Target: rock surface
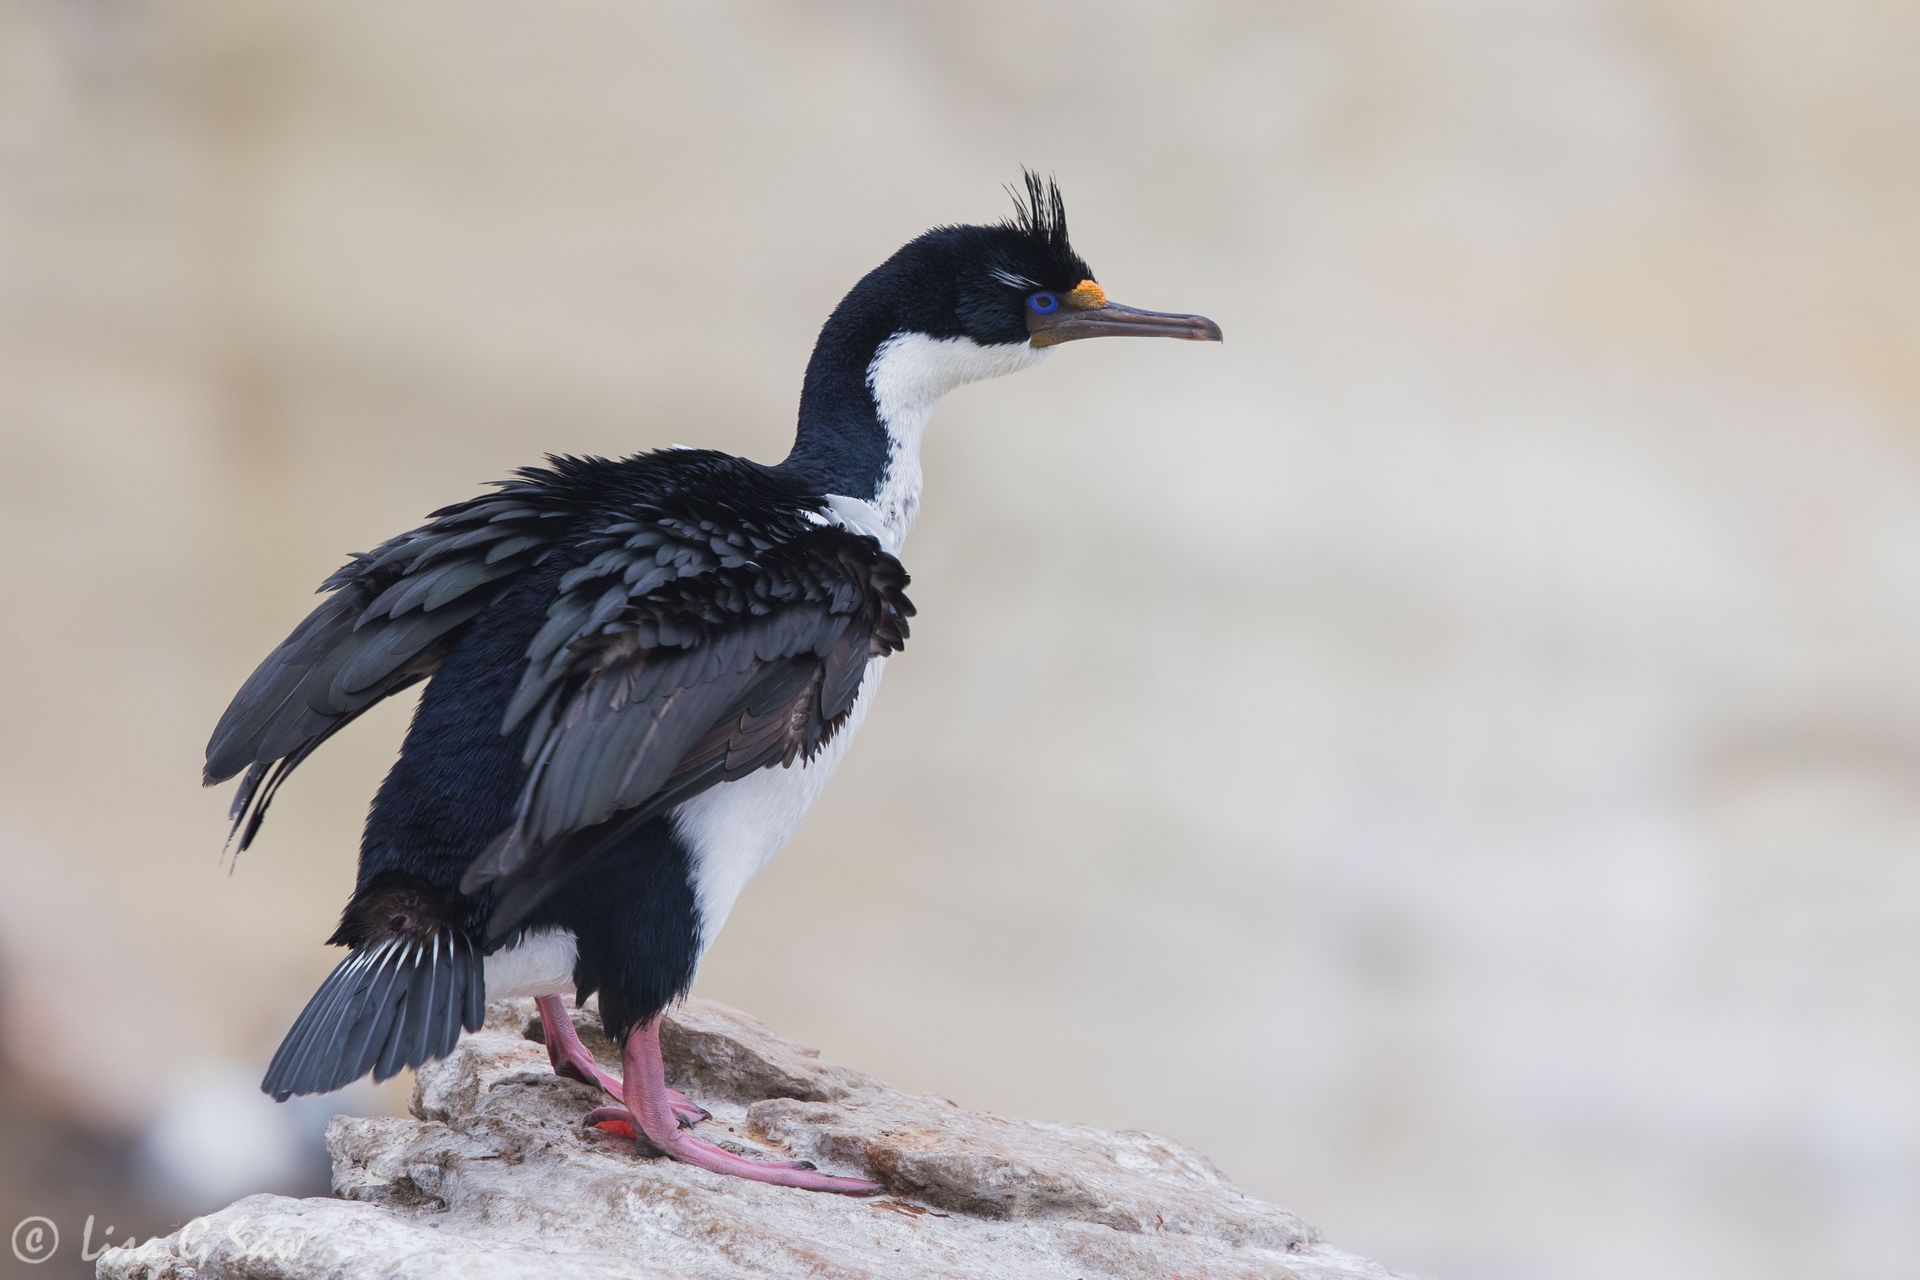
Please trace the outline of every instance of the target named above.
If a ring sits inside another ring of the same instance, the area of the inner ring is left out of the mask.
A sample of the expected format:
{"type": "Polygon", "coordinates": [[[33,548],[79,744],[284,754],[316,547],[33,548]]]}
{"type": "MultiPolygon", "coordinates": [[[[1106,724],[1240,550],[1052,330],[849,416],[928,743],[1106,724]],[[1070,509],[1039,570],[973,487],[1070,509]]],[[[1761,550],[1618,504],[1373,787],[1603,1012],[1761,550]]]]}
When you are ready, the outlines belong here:
{"type": "MultiPolygon", "coordinates": [[[[1394,1280],[1381,1266],[1330,1248],[1298,1217],[1242,1193],[1197,1153],[1151,1134],[1012,1120],[967,1110],[938,1098],[905,1094],[781,1039],[748,1016],[695,999],[670,1015],[662,1036],[671,1080],[714,1111],[701,1134],[747,1153],[784,1153],[883,1182],[887,1193],[863,1200],[759,1185],[636,1154],[631,1142],[581,1126],[596,1095],[549,1072],[531,1002],[500,1002],[451,1057],[420,1072],[409,1118],[336,1118],[327,1134],[337,1200],[248,1197],[163,1239],[102,1256],[98,1275],[116,1280],[455,1280],[568,1280],[573,1277],[1024,1277],[1283,1277],[1295,1280],[1394,1280]]],[[[604,1064],[617,1060],[591,1008],[574,1016],[604,1064]]]]}

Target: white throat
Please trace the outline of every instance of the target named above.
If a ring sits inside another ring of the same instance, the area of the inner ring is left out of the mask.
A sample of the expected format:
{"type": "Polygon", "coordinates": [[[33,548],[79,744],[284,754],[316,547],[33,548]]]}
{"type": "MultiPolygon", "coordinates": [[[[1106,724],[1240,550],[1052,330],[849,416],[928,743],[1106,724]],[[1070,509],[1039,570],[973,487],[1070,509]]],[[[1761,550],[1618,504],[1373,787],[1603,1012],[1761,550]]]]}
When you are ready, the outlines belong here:
{"type": "Polygon", "coordinates": [[[920,451],[924,430],[941,395],[962,384],[1016,372],[1037,363],[1047,352],[1022,343],[982,345],[967,337],[939,338],[912,332],[897,332],[880,345],[868,367],[866,379],[888,438],[888,462],[875,495],[833,495],[830,504],[842,523],[874,536],[891,553],[897,553],[917,513],[922,482],[920,451]]]}

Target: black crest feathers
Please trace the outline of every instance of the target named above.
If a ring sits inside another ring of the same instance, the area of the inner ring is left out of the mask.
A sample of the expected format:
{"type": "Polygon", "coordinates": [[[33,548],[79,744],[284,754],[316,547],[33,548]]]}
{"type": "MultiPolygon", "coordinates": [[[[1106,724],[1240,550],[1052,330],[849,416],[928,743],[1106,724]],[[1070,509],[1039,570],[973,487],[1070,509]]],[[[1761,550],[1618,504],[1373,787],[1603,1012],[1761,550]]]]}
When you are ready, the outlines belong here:
{"type": "Polygon", "coordinates": [[[1015,205],[1015,215],[1001,224],[1034,240],[1051,254],[1065,258],[1074,257],[1069,240],[1063,196],[1056,180],[1043,178],[1033,170],[1023,169],[1024,192],[1011,186],[1006,188],[1015,205]]]}

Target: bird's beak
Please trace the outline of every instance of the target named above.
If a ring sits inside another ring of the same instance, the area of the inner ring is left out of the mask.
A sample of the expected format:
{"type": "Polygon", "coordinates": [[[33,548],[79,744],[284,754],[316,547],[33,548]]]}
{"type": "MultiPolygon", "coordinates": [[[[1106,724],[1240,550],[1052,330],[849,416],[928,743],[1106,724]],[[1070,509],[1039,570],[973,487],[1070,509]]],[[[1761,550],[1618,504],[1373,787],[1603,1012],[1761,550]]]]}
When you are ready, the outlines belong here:
{"type": "Polygon", "coordinates": [[[1088,280],[1062,296],[1058,310],[1044,315],[1028,312],[1027,321],[1031,347],[1042,348],[1079,339],[1106,336],[1142,336],[1218,342],[1223,340],[1222,330],[1212,319],[1196,314],[1157,312],[1108,302],[1100,285],[1088,280]]]}

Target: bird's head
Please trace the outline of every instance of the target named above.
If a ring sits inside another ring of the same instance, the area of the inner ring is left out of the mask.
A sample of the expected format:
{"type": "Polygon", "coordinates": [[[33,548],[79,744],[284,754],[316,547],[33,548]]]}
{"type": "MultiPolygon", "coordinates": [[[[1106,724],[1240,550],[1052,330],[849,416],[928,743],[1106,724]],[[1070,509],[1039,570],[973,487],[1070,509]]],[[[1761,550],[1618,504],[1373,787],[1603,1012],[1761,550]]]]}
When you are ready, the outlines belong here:
{"type": "Polygon", "coordinates": [[[912,240],[858,282],[829,317],[808,365],[795,448],[784,465],[790,474],[823,491],[857,496],[886,505],[899,536],[917,501],[919,436],[940,397],[958,385],[1027,368],[1062,343],[1091,337],[1150,336],[1219,342],[1222,330],[1204,316],[1141,310],[1112,302],[1069,240],[1063,200],[1057,185],[1029,172],[1015,195],[1015,216],[995,224],[940,226],[912,240]]]}
{"type": "Polygon", "coordinates": [[[865,304],[884,303],[894,331],[988,350],[1014,368],[1028,363],[1020,358],[1072,340],[1107,336],[1145,336],[1219,342],[1221,328],[1205,316],[1142,310],[1110,301],[1091,269],[1070,243],[1063,198],[1058,185],[1028,171],[1022,191],[1013,191],[1016,214],[1000,223],[936,227],[904,246],[855,291],[865,304]]]}

